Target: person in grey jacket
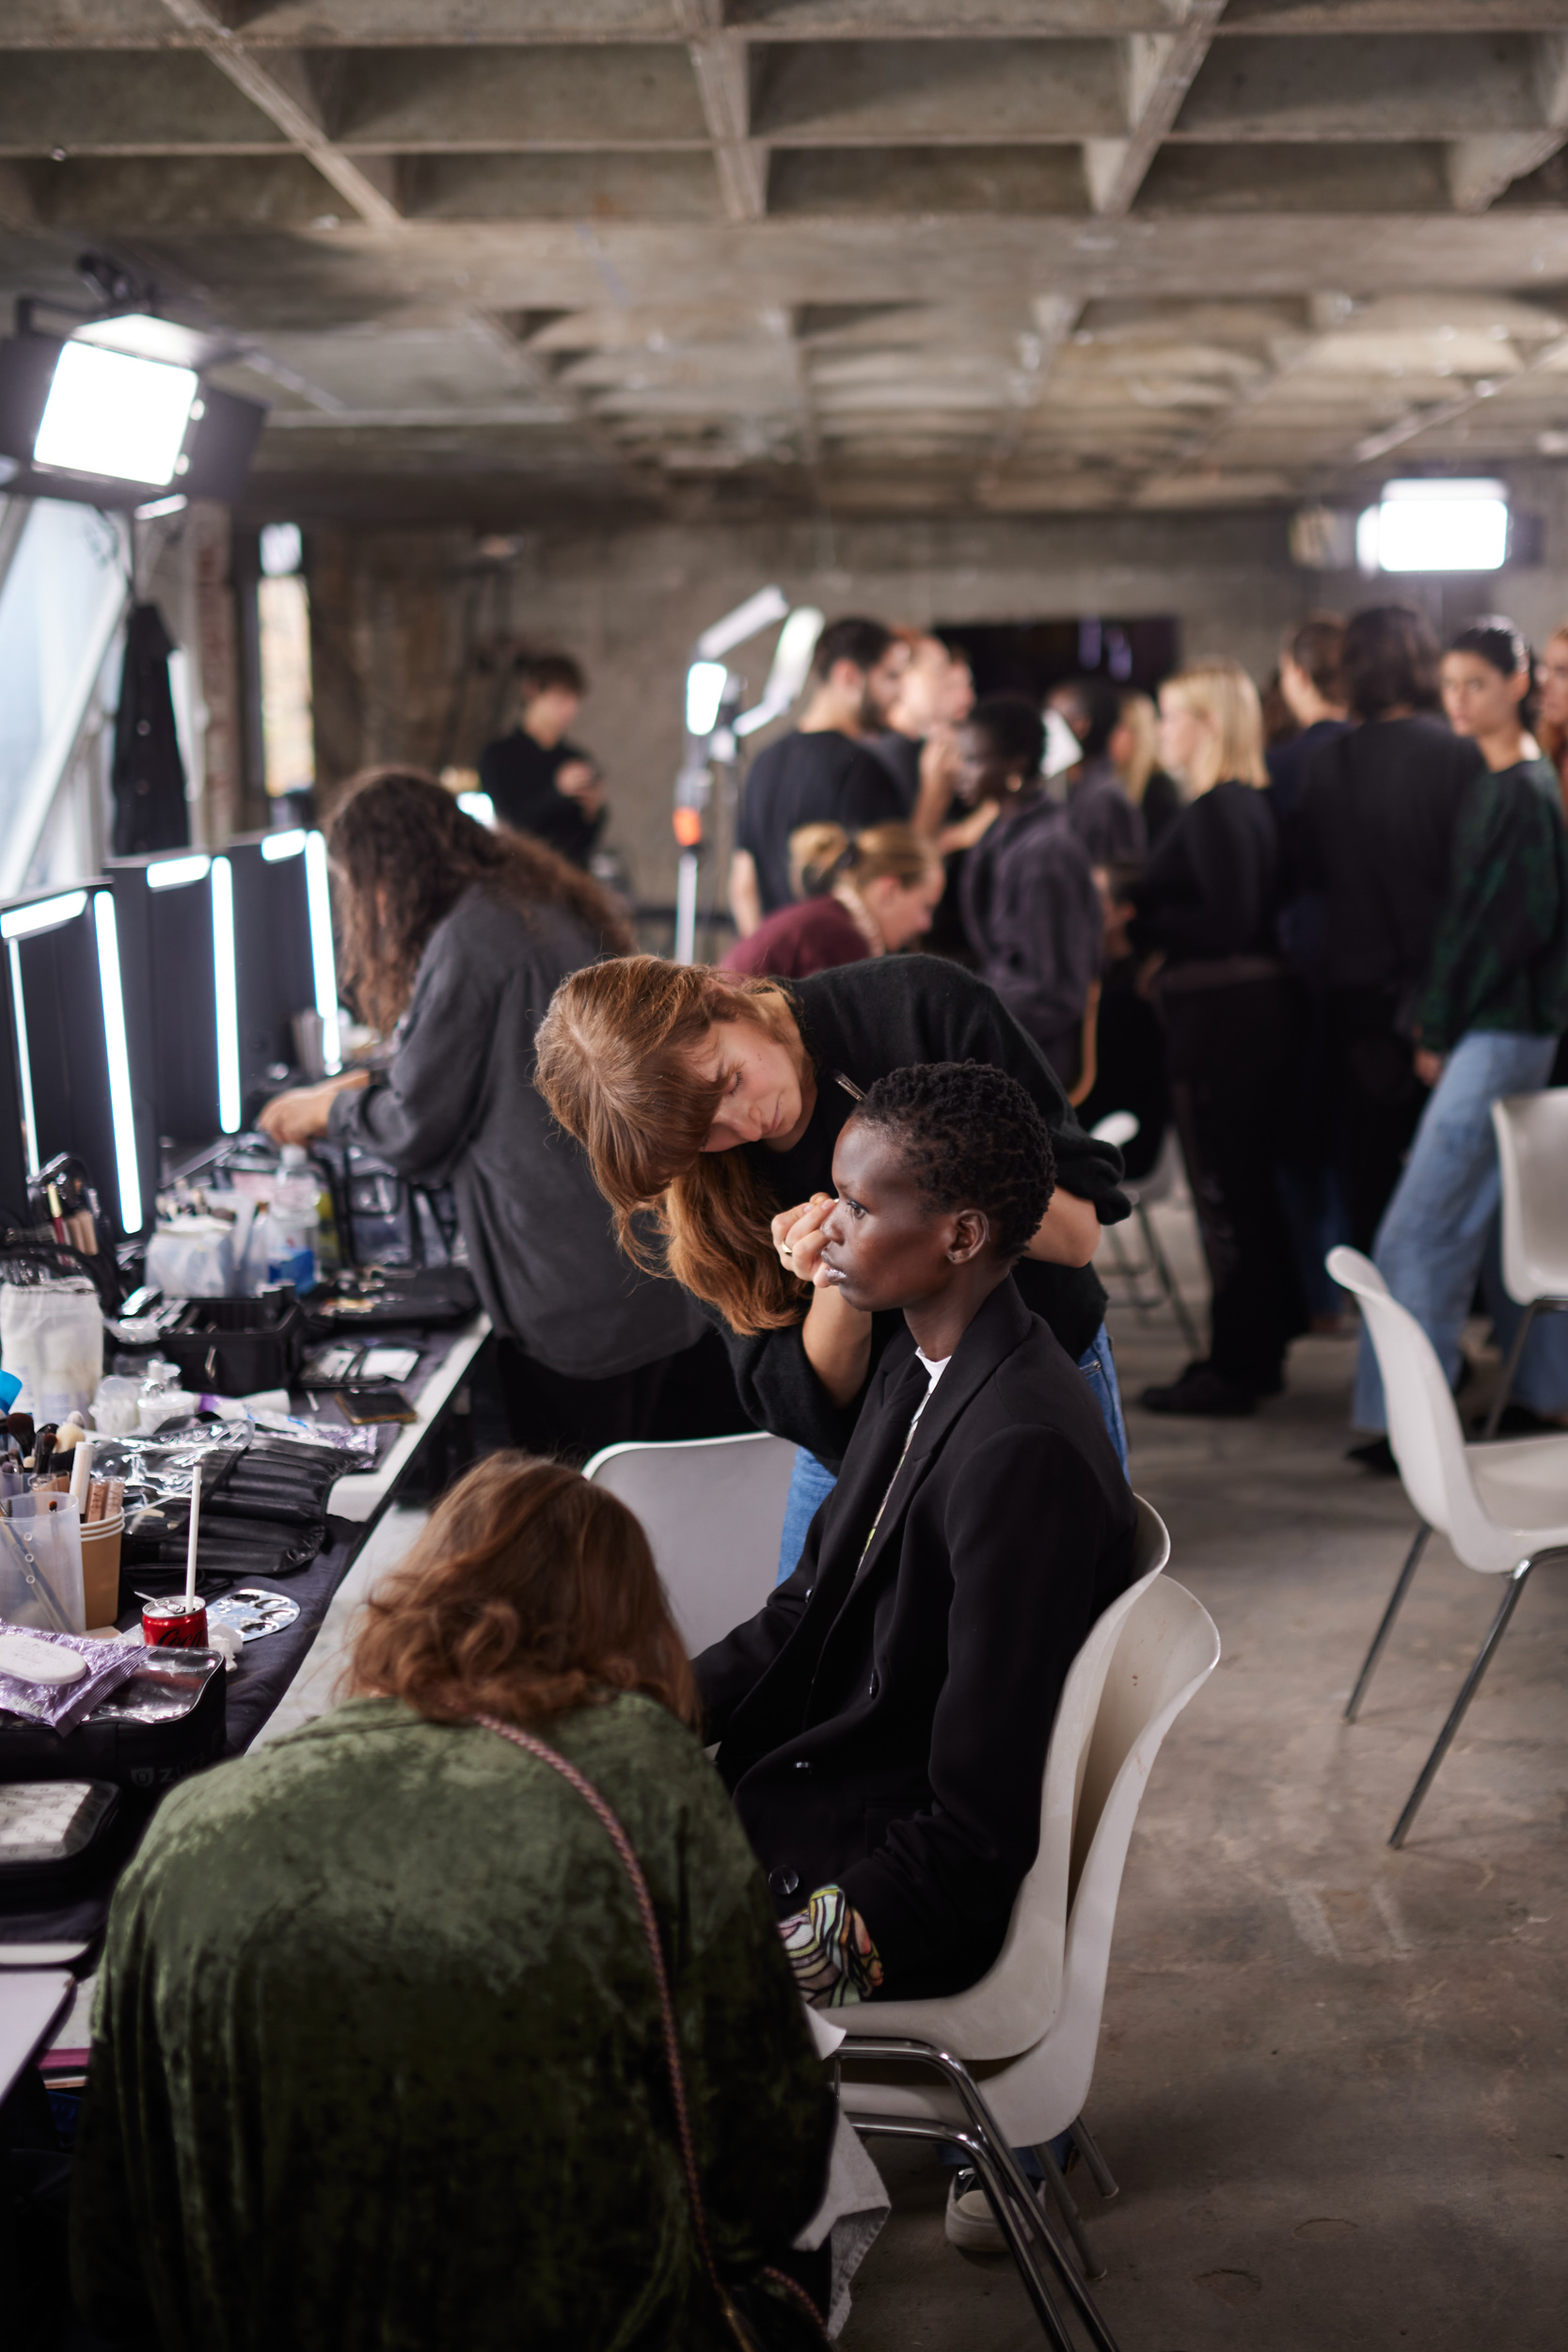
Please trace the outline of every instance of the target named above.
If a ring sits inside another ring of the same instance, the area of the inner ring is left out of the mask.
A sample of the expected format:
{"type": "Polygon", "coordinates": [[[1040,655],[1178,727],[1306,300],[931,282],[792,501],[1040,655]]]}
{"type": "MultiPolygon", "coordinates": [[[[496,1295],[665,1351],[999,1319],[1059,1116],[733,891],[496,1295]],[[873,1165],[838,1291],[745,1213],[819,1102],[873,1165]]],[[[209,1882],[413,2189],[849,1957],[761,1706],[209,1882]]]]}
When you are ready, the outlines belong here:
{"type": "Polygon", "coordinates": [[[451,1184],[471,1272],[498,1339],[498,1365],[515,1442],[580,1460],[604,1444],[650,1436],[662,1393],[674,1382],[704,1380],[706,1369],[681,1352],[705,1345],[701,1316],[675,1284],[644,1275],[623,1255],[580,1148],[557,1127],[533,1084],[535,1029],[560,980],[603,953],[632,945],[623,915],[597,884],[541,844],[478,825],[436,781],[418,772],[382,769],[356,780],[332,818],[328,835],[343,918],[346,983],[368,1019],[396,1039],[395,1058],[377,1080],[355,1073],[274,1098],[261,1123],[280,1143],[325,1136],[361,1145],[421,1185],[451,1184]]]}
{"type": "Polygon", "coordinates": [[[979,702],[961,733],[960,796],[996,811],[992,822],[967,853],[959,894],[963,922],[980,973],[1044,1053],[1070,1099],[1080,1081],[1093,1082],[1085,1053],[1104,956],[1104,915],[1088,853],[1065,812],[1046,797],[1037,779],[1045,730],[1033,705],[1019,697],[999,696],[979,702]]]}

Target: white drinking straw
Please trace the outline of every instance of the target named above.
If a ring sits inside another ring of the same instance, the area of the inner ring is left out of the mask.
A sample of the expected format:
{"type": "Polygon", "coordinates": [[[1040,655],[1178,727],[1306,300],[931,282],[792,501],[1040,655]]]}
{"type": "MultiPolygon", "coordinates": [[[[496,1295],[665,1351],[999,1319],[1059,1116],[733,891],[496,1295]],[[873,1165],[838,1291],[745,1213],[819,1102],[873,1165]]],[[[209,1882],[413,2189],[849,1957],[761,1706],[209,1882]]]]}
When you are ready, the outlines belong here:
{"type": "Polygon", "coordinates": [[[201,1492],[201,1471],[198,1464],[193,1470],[192,1478],[186,1566],[185,1597],[187,1603],[194,1603],[196,1596],[196,1578],[199,1515],[201,1492]]]}
{"type": "Polygon", "coordinates": [[[90,1441],[84,1439],[78,1441],[74,1454],[70,1490],[71,1498],[76,1502],[82,1521],[86,1521],[89,1491],[93,1449],[90,1441]]]}

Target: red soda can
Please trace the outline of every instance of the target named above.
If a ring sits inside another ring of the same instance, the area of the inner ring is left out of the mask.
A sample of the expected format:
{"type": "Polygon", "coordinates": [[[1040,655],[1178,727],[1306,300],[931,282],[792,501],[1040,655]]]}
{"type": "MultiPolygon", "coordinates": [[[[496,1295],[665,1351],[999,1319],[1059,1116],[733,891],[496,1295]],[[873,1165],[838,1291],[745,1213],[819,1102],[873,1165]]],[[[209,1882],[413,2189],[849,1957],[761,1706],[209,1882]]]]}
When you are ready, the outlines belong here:
{"type": "Polygon", "coordinates": [[[146,1646],[203,1647],[207,1645],[208,1630],[205,1602],[200,1598],[188,1599],[182,1594],[145,1602],[142,1611],[142,1629],[146,1646]]]}

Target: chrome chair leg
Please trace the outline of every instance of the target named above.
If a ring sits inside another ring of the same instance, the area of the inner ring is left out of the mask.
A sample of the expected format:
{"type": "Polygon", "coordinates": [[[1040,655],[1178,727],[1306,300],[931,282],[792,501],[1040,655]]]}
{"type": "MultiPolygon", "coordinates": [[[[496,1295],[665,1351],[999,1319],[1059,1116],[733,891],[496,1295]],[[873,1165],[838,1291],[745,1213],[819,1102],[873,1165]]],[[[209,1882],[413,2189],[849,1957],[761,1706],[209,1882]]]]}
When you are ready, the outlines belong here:
{"type": "Polygon", "coordinates": [[[1526,1307],[1508,1354],[1482,1433],[1482,1442],[1495,1438],[1502,1413],[1506,1406],[1524,1347],[1541,1302],[1532,1300],[1526,1307]]]}
{"type": "Polygon", "coordinates": [[[1086,2235],[1082,2217],[1064,2172],[1049,2143],[1041,2143],[1034,2151],[1041,2166],[1042,2186],[1049,2188],[1055,2201],[1064,2224],[1079,2256],[1085,2278],[1092,2281],[1105,2278],[1105,2265],[1097,2256],[1086,2235]]]}
{"type": "Polygon", "coordinates": [[[1136,1213],[1151,1263],[1186,1343],[1195,1358],[1202,1355],[1203,1349],[1183,1295],[1180,1289],[1144,1202],[1140,1199],[1136,1205],[1136,1213]]]}
{"type": "Polygon", "coordinates": [[[1144,1296],[1142,1289],[1143,1267],[1134,1264],[1129,1257],[1118,1227],[1114,1226],[1106,1229],[1116,1276],[1128,1283],[1128,1302],[1135,1311],[1141,1323],[1147,1323],[1160,1303],[1158,1298],[1151,1301],[1144,1296]]]}
{"type": "MultiPolygon", "coordinates": [[[[975,2133],[985,2136],[1009,2190],[1030,2219],[1097,2352],[1117,2352],[1117,2345],[1074,2265],[1051,2226],[1040,2199],[1020,2167],[965,2063],[951,2053],[930,2043],[898,2038],[879,2040],[858,2036],[840,2047],[840,2059],[921,2064],[943,2076],[957,2094],[975,2133]]],[[[862,2128],[852,2105],[854,2086],[852,2078],[842,2087],[848,2120],[862,2128]]],[[[874,2117],[865,2128],[879,2128],[874,2117]]]]}
{"type": "Polygon", "coordinates": [[[1354,1722],[1373,1672],[1388,1638],[1432,1531],[1427,1524],[1421,1523],[1417,1532],[1344,1712],[1344,1721],[1354,1722]]]}
{"type": "Polygon", "coordinates": [[[1387,1841],[1394,1849],[1401,1849],[1499,1643],[1536,1560],[1568,1554],[1544,1553],[1525,1559],[1510,1573],[1506,1594],[1429,1758],[1387,1841]]]}
{"type": "Polygon", "coordinates": [[[982,2128],[965,2128],[925,2120],[858,2117],[847,2106],[844,2112],[862,2137],[923,2140],[956,2147],[979,2176],[1042,2329],[1055,2352],[1077,2352],[1053,2300],[1044,2272],[994,2159],[994,2145],[982,2128]]]}
{"type": "Polygon", "coordinates": [[[1071,2136],[1103,2201],[1109,2201],[1119,2196],[1119,2186],[1111,2172],[1103,2155],[1084,2120],[1080,2117],[1070,2127],[1071,2136]]]}

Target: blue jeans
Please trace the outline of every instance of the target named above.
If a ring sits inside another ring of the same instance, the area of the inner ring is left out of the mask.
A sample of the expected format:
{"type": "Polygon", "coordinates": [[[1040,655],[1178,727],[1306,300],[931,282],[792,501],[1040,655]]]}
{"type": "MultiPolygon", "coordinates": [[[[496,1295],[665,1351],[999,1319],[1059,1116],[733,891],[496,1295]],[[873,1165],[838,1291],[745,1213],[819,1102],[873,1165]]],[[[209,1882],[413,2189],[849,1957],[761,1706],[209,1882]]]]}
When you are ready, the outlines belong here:
{"type": "MultiPolygon", "coordinates": [[[[1501,1097],[1543,1089],[1555,1058],[1557,1039],[1472,1030],[1454,1048],[1422,1113],[1402,1175],[1378,1229],[1371,1254],[1392,1295],[1414,1314],[1432,1341],[1450,1385],[1461,1368],[1461,1337],[1500,1202],[1500,1181],[1490,1111],[1501,1097]]],[[[1538,1411],[1555,1413],[1568,1406],[1568,1317],[1542,1316],[1531,1330],[1515,1381],[1515,1393],[1538,1411]]],[[[1362,1328],[1351,1420],[1357,1430],[1383,1431],[1386,1426],[1382,1380],[1366,1327],[1362,1328]]]]}
{"type": "MultiPolygon", "coordinates": [[[[817,1458],[802,1447],[798,1449],[787,1497],[782,1533],[777,1582],[784,1581],[798,1565],[811,1520],[836,1483],[836,1474],[829,1471],[817,1458]]],[[[1124,1470],[1130,1475],[1127,1440],[1118,1385],[1108,1331],[1103,1323],[1079,1362],[1098,1404],[1124,1470]]]]}

